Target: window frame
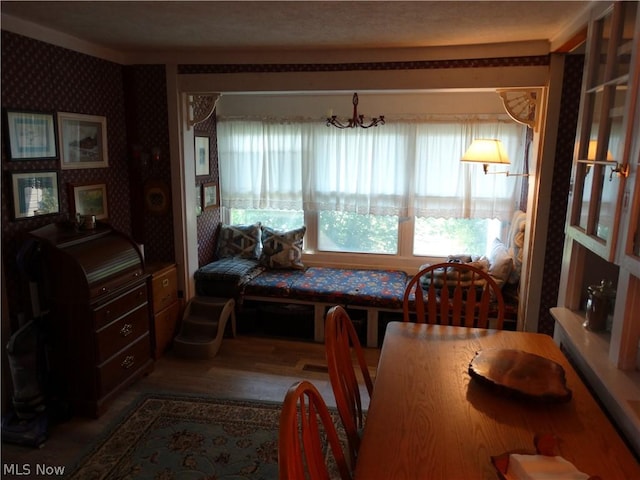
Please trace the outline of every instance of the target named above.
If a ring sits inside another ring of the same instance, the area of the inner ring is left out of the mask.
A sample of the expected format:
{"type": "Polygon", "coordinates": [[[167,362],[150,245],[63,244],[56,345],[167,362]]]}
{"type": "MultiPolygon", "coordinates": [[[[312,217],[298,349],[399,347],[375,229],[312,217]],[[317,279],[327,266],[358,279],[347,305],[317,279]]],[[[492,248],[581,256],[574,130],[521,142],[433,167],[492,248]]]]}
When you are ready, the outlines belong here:
{"type": "MultiPolygon", "coordinates": [[[[341,266],[375,268],[387,268],[413,271],[415,267],[428,262],[435,262],[445,260],[445,257],[429,255],[413,255],[413,234],[415,221],[413,217],[399,218],[398,233],[398,254],[360,253],[323,251],[318,249],[318,211],[303,211],[304,224],[307,228],[304,239],[304,253],[303,262],[308,265],[337,267],[341,266]]],[[[223,208],[223,221],[228,224],[230,220],[230,212],[229,208],[223,208]]]]}
{"type": "MultiPolygon", "coordinates": [[[[304,245],[305,258],[309,264],[316,262],[326,265],[358,265],[372,267],[378,266],[383,267],[415,268],[416,265],[427,262],[440,261],[447,257],[435,255],[414,255],[414,244],[415,218],[412,214],[412,207],[409,207],[409,216],[398,217],[397,234],[397,241],[398,251],[394,254],[364,253],[348,252],[323,251],[318,247],[319,233],[319,212],[302,208],[304,224],[307,228],[304,245]]],[[[222,207],[223,219],[229,220],[229,209],[222,207]]],[[[479,166],[476,172],[472,170],[465,174],[483,175],[479,166]]],[[[495,119],[497,123],[502,123],[503,119],[495,119]]],[[[412,195],[412,188],[405,194],[412,195]]],[[[486,182],[492,177],[485,177],[486,182]]],[[[514,210],[518,207],[514,204],[514,210]]]]}

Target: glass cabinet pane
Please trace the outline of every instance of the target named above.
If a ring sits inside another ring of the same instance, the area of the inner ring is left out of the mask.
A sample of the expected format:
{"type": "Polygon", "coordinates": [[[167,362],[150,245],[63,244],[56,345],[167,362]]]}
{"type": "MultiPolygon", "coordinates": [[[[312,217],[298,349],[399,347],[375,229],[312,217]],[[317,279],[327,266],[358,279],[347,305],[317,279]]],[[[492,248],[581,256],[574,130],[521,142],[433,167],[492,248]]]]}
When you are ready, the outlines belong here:
{"type": "Polygon", "coordinates": [[[610,237],[610,229],[614,221],[619,180],[615,175],[610,179],[609,175],[612,167],[601,166],[600,179],[599,177],[601,192],[600,197],[600,201],[596,215],[595,235],[600,239],[607,241],[610,237]]]}
{"type": "Polygon", "coordinates": [[[594,174],[592,165],[582,163],[578,164],[577,175],[581,176],[583,179],[582,183],[575,186],[582,187],[580,196],[581,200],[577,207],[579,211],[578,222],[578,226],[585,231],[587,231],[589,212],[589,207],[592,191],[594,174]]]}
{"type": "Polygon", "coordinates": [[[640,154],[639,152],[635,168],[636,173],[633,197],[632,203],[630,208],[629,223],[628,244],[625,251],[630,255],[632,261],[640,268],[640,154]]]}
{"type": "Polygon", "coordinates": [[[635,233],[633,237],[633,242],[632,251],[634,256],[640,257],[640,210],[639,208],[638,217],[635,222],[635,233]]]}
{"type": "Polygon", "coordinates": [[[591,120],[590,125],[590,129],[587,133],[589,140],[587,155],[582,155],[580,159],[583,160],[596,160],[596,151],[598,135],[601,122],[601,117],[603,101],[603,89],[589,94],[590,99],[590,111],[585,112],[591,120]]]}
{"type": "Polygon", "coordinates": [[[626,96],[626,89],[616,88],[614,100],[614,105],[609,112],[611,117],[610,122],[610,128],[606,158],[605,159],[609,161],[622,161],[621,157],[623,149],[622,146],[625,139],[623,130],[624,118],[623,114],[626,96]]]}
{"type": "Polygon", "coordinates": [[[633,41],[633,37],[638,6],[638,2],[633,1],[631,2],[621,2],[623,10],[622,16],[624,24],[621,34],[620,45],[617,50],[617,61],[614,76],[617,77],[627,76],[630,70],[633,41]]]}
{"type": "Polygon", "coordinates": [[[589,85],[589,89],[606,82],[607,56],[611,35],[612,15],[608,14],[594,24],[595,30],[593,55],[592,74],[589,85]]]}

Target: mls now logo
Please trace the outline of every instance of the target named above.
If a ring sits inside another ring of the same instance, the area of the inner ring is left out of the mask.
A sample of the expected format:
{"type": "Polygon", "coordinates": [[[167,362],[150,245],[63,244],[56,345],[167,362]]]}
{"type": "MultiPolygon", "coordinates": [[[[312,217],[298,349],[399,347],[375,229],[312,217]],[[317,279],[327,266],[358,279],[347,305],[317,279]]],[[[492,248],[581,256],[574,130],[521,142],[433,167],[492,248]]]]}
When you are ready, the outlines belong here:
{"type": "Polygon", "coordinates": [[[55,466],[43,464],[37,464],[33,466],[29,464],[13,464],[3,464],[3,475],[27,476],[32,474],[46,476],[63,476],[65,471],[65,466],[55,466]]]}

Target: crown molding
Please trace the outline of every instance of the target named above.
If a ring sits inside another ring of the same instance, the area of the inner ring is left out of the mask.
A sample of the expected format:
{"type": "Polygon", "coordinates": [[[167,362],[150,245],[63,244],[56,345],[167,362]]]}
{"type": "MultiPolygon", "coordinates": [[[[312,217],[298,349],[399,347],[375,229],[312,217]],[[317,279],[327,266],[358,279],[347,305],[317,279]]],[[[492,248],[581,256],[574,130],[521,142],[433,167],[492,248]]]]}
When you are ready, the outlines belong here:
{"type": "Polygon", "coordinates": [[[1,14],[0,17],[2,30],[4,30],[57,46],[110,61],[121,64],[126,63],[126,56],[120,52],[100,46],[55,30],[5,14],[1,14]]]}

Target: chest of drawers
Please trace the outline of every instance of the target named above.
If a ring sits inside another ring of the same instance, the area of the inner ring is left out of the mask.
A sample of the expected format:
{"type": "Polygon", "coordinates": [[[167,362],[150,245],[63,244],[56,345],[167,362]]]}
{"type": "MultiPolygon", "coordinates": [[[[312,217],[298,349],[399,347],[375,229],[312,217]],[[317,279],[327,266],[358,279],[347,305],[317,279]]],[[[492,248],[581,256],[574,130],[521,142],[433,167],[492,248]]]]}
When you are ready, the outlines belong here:
{"type": "Polygon", "coordinates": [[[150,276],[150,298],[152,317],[152,331],[155,359],[159,358],[170,345],[175,335],[181,308],[181,302],[178,297],[177,278],[177,269],[174,263],[151,263],[146,265],[146,271],[150,276]]]}

